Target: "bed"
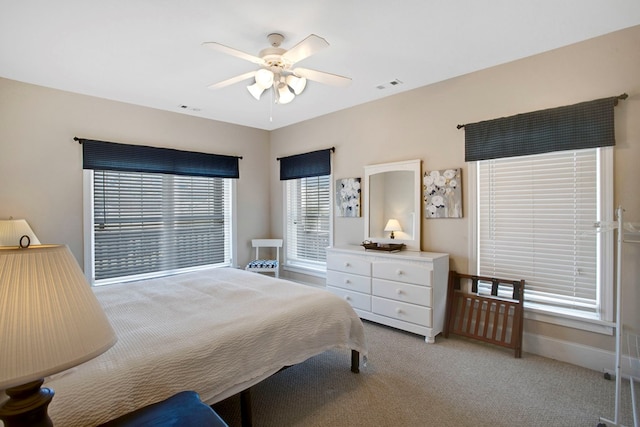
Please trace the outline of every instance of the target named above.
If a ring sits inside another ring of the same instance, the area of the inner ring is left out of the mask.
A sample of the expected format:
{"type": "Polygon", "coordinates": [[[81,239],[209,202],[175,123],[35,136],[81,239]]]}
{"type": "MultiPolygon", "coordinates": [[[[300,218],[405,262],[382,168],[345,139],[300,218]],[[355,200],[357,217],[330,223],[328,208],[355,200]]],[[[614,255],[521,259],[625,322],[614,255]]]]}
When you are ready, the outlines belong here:
{"type": "Polygon", "coordinates": [[[366,357],[366,346],[362,322],[347,302],[324,290],[250,272],[229,268],[216,268],[142,281],[95,287],[95,293],[103,306],[118,336],[118,342],[109,351],[86,363],[45,379],[45,386],[54,389],[55,395],[48,411],[54,425],[67,427],[96,425],[185,390],[195,390],[205,403],[212,404],[245,390],[277,372],[284,367],[296,364],[330,349],[341,348],[352,350],[351,363],[357,363],[358,354],[366,357]]]}

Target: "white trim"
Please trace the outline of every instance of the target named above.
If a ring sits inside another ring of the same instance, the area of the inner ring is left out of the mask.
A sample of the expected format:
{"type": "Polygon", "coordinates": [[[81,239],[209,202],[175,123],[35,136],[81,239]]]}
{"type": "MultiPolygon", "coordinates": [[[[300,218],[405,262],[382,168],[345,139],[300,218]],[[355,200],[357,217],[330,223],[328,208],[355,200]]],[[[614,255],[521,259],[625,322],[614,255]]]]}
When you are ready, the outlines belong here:
{"type": "Polygon", "coordinates": [[[298,266],[288,265],[283,265],[282,268],[283,270],[315,277],[326,278],[326,270],[315,269],[302,267],[298,266]]]}
{"type": "MultiPolygon", "coordinates": [[[[332,247],[334,244],[334,240],[333,236],[334,232],[334,227],[335,205],[335,185],[333,172],[329,173],[329,203],[330,207],[329,220],[329,247],[332,247]]],[[[331,169],[333,171],[333,155],[330,157],[331,169]]]]}
{"type": "Polygon", "coordinates": [[[94,231],[92,226],[93,218],[93,195],[93,170],[83,169],[83,233],[84,273],[87,280],[92,286],[95,284],[95,277],[93,253],[94,241],[94,231]]]}
{"type": "MultiPolygon", "coordinates": [[[[601,271],[599,275],[600,282],[600,286],[606,286],[610,289],[604,292],[598,292],[601,296],[601,311],[602,319],[608,321],[614,321],[614,300],[615,290],[613,289],[614,283],[614,232],[598,234],[600,241],[601,271]]],[[[598,158],[600,163],[598,169],[599,173],[598,182],[600,186],[599,191],[600,210],[599,216],[604,224],[614,222],[614,203],[613,199],[614,191],[614,184],[613,186],[614,174],[613,147],[600,147],[598,158]]]]}
{"type": "MultiPolygon", "coordinates": [[[[523,352],[533,354],[568,363],[601,372],[612,372],[615,367],[616,357],[614,352],[572,342],[533,334],[523,333],[523,352]]],[[[630,358],[629,355],[623,355],[622,368],[623,376],[631,376],[638,377],[640,373],[632,369],[631,366],[638,366],[640,360],[630,358]]],[[[522,356],[526,359],[526,354],[522,356]]]]}
{"type": "Polygon", "coordinates": [[[612,336],[614,329],[614,323],[600,320],[579,318],[569,315],[563,315],[556,313],[545,312],[530,308],[527,308],[525,304],[524,318],[531,320],[553,324],[602,334],[612,336]]]}
{"type": "Polygon", "coordinates": [[[282,261],[281,263],[283,271],[287,269],[286,267],[288,260],[288,242],[289,238],[288,234],[287,213],[288,198],[287,193],[286,180],[281,180],[281,191],[282,199],[281,197],[282,205],[282,234],[284,242],[283,241],[282,256],[282,261]]]}
{"type": "Polygon", "coordinates": [[[477,223],[478,225],[477,210],[478,203],[477,196],[478,171],[477,162],[469,162],[467,175],[468,177],[468,182],[466,186],[468,198],[467,209],[469,219],[468,224],[468,256],[469,264],[468,266],[469,274],[477,274],[477,238],[478,232],[477,223]]]}
{"type": "Polygon", "coordinates": [[[238,246],[237,242],[238,234],[238,220],[237,215],[238,211],[237,206],[237,180],[232,178],[231,183],[231,231],[231,240],[230,244],[231,258],[231,267],[238,268],[238,246]]]}

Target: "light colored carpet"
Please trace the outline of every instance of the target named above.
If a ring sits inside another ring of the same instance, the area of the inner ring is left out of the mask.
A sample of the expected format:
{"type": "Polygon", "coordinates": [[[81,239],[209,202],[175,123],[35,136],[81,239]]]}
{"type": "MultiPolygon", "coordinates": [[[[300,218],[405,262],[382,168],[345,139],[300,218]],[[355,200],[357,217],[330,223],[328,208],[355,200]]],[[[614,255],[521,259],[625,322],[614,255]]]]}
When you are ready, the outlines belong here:
{"type": "MultiPolygon", "coordinates": [[[[329,351],[279,373],[254,387],[251,391],[254,427],[273,426],[501,426],[597,426],[600,417],[613,418],[615,381],[605,380],[602,373],[526,353],[519,359],[514,359],[512,351],[457,337],[445,339],[438,335],[435,345],[426,345],[422,337],[371,323],[365,322],[370,359],[359,375],[349,372],[350,358],[348,351],[329,351]]],[[[231,427],[240,426],[239,398],[235,396],[213,407],[231,427]]],[[[626,425],[633,425],[633,419],[628,381],[623,381],[621,421],[626,425]]]]}

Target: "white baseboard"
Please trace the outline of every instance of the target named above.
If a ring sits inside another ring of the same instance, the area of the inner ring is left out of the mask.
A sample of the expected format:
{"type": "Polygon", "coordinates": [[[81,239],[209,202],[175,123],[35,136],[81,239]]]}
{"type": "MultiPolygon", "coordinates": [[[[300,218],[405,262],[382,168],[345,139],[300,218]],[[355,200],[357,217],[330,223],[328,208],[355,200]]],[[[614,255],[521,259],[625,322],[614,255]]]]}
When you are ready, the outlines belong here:
{"type": "MultiPolygon", "coordinates": [[[[523,352],[530,353],[569,363],[597,371],[613,373],[615,370],[616,362],[615,351],[608,351],[567,341],[547,337],[539,335],[529,334],[525,332],[523,336],[523,352]]],[[[635,378],[640,378],[640,360],[636,359],[632,359],[627,355],[623,354],[621,361],[621,365],[623,376],[632,376],[635,378]]]]}

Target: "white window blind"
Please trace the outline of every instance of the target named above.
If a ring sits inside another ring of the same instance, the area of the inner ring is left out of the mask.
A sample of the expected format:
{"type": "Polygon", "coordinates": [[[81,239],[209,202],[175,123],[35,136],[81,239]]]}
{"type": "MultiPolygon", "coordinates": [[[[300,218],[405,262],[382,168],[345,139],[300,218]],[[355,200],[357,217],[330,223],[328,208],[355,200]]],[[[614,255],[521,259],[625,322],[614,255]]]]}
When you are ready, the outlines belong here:
{"type": "Polygon", "coordinates": [[[287,265],[318,269],[324,267],[326,263],[326,249],[329,245],[331,204],[330,199],[330,175],[286,180],[286,205],[287,209],[286,230],[287,253],[286,261],[287,265]]]}
{"type": "Polygon", "coordinates": [[[206,265],[231,265],[231,180],[223,178],[195,177],[164,174],[94,170],[93,189],[94,277],[96,281],[165,272],[206,265]]]}
{"type": "Polygon", "coordinates": [[[574,151],[563,151],[537,155],[478,161],[478,274],[508,279],[525,279],[525,305],[584,318],[601,319],[599,238],[592,225],[599,220],[598,148],[574,151]]]}

